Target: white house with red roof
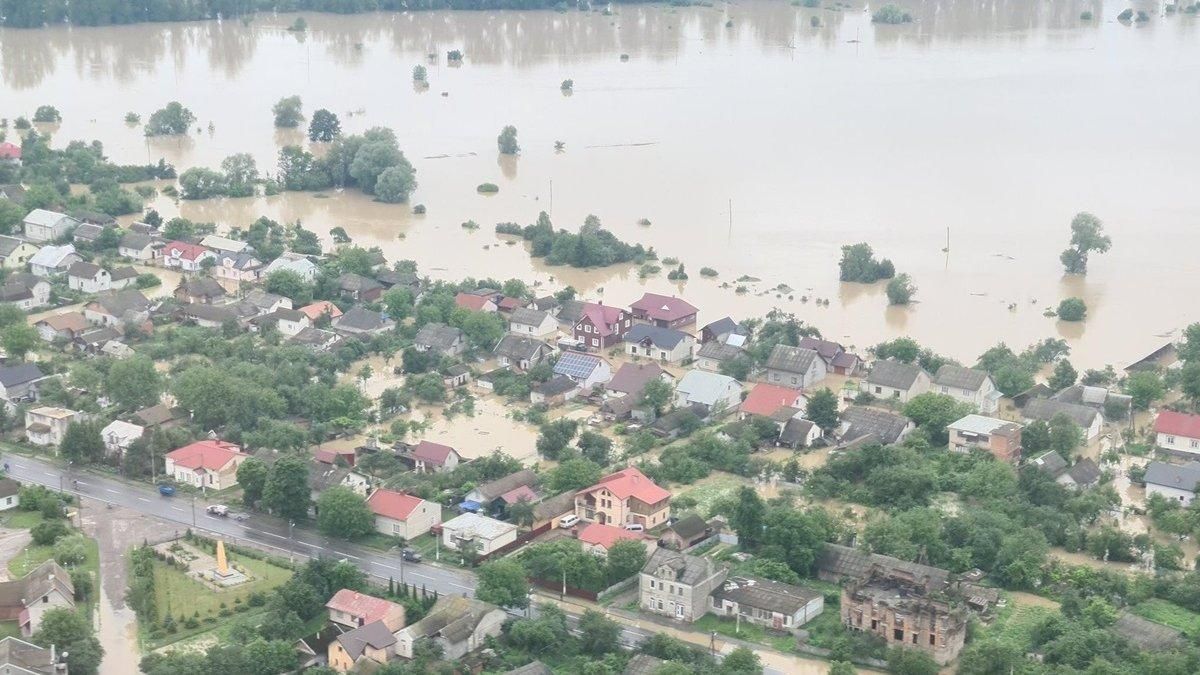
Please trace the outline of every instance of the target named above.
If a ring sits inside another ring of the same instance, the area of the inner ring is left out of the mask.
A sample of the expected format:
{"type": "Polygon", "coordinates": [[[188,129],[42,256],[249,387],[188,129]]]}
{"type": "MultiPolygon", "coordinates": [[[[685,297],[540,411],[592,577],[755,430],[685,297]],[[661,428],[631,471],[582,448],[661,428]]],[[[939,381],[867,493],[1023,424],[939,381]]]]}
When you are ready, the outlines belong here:
{"type": "Polygon", "coordinates": [[[302,307],[297,310],[303,313],[314,323],[321,319],[321,317],[327,315],[331,320],[342,316],[343,312],[334,304],[327,300],[322,300],[302,307]]]}
{"type": "Polygon", "coordinates": [[[460,454],[453,448],[449,446],[424,440],[422,440],[407,453],[407,458],[413,463],[415,471],[419,473],[438,473],[451,471],[458,466],[461,460],[460,454]]]}
{"type": "Polygon", "coordinates": [[[178,482],[189,485],[220,490],[237,485],[237,467],[250,456],[244,453],[238,445],[220,440],[206,439],[186,445],[165,455],[165,472],[178,482]]]}
{"type": "Polygon", "coordinates": [[[650,324],[665,328],[677,329],[687,326],[696,324],[698,309],[681,298],[651,293],[645,293],[643,297],[630,305],[632,317],[636,321],[650,324]]]}
{"type": "Polygon", "coordinates": [[[649,529],[666,523],[669,519],[671,493],[656,484],[635,467],[630,467],[604,477],[597,484],[579,491],[575,497],[575,514],[580,518],[587,521],[620,526],[637,523],[649,529]]]}
{"type": "Polygon", "coordinates": [[[584,550],[603,557],[607,556],[608,551],[612,546],[621,541],[637,541],[641,542],[648,541],[639,533],[620,527],[592,522],[583,525],[576,535],[584,550]]]}
{"type": "Polygon", "coordinates": [[[1172,411],[1162,411],[1157,415],[1154,425],[1157,446],[1164,449],[1195,455],[1200,455],[1200,415],[1189,414],[1172,411]]]}
{"type": "Polygon", "coordinates": [[[496,312],[498,308],[497,304],[488,296],[463,292],[459,292],[456,296],[455,301],[456,306],[462,308],[472,311],[496,312]]]}
{"type": "Polygon", "coordinates": [[[166,244],[162,249],[161,253],[163,266],[180,270],[186,272],[196,272],[200,271],[205,260],[210,259],[215,263],[218,258],[213,251],[201,245],[178,241],[173,241],[166,244]]]}
{"type": "Polygon", "coordinates": [[[336,593],[325,605],[329,612],[330,620],[343,626],[353,629],[381,620],[391,632],[403,628],[405,621],[405,611],[403,605],[380,598],[343,588],[336,593]]]}
{"type": "Polygon", "coordinates": [[[795,389],[767,383],[757,383],[739,406],[739,416],[745,418],[754,415],[766,417],[771,417],[782,408],[795,408],[801,413],[806,410],[807,400],[803,394],[795,389]]]}
{"type": "Polygon", "coordinates": [[[367,506],[375,516],[375,525],[378,532],[387,536],[393,536],[411,540],[428,532],[433,526],[441,523],[442,519],[440,505],[409,494],[380,488],[373,491],[367,500],[367,506]]]}
{"type": "Polygon", "coordinates": [[[575,339],[590,349],[601,350],[619,344],[632,324],[632,316],[621,308],[597,303],[586,302],[582,305],[580,318],[573,327],[572,334],[575,339]]]}
{"type": "Polygon", "coordinates": [[[20,146],[9,142],[0,142],[0,163],[20,164],[22,157],[22,150],[20,146]]]}

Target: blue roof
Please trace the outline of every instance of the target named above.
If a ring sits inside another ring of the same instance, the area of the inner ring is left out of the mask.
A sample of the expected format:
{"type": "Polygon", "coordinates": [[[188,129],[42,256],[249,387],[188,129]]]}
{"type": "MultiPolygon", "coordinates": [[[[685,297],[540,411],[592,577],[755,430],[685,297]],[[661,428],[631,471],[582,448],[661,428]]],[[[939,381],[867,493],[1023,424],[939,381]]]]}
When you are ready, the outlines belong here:
{"type": "Polygon", "coordinates": [[[554,373],[577,379],[586,379],[602,361],[600,358],[592,355],[569,351],[562,353],[554,368],[554,373]]]}
{"type": "Polygon", "coordinates": [[[667,349],[673,349],[688,336],[680,331],[647,324],[636,324],[624,335],[624,340],[631,343],[640,342],[648,338],[655,346],[667,349]]]}

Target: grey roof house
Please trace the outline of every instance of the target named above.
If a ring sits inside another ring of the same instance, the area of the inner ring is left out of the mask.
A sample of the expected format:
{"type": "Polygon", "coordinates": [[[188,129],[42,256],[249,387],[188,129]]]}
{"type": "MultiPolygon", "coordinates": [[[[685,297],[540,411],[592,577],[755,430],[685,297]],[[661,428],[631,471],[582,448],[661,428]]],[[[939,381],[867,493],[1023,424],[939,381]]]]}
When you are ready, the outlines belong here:
{"type": "Polygon", "coordinates": [[[359,307],[353,307],[332,321],[332,328],[337,332],[350,335],[368,335],[381,333],[390,330],[395,326],[395,322],[391,319],[378,312],[359,307]]]}
{"type": "Polygon", "coordinates": [[[519,371],[525,371],[538,365],[552,352],[551,348],[543,342],[534,338],[511,334],[503,336],[493,351],[500,365],[512,368],[519,371]]]}
{"type": "Polygon", "coordinates": [[[639,576],[639,605],[642,611],[668,617],[688,623],[694,622],[708,611],[709,597],[726,579],[729,570],[710,558],[690,555],[659,547],[647,560],[639,576]]]}
{"type": "Polygon", "coordinates": [[[850,406],[841,415],[842,424],[840,438],[843,443],[870,436],[878,442],[886,445],[901,442],[916,426],[907,418],[881,409],[862,406],[850,406]]]}
{"type": "Polygon", "coordinates": [[[817,350],[780,344],[774,347],[765,364],[766,376],[764,381],[772,384],[799,389],[805,389],[824,379],[828,371],[825,361],[821,359],[817,350]]]}
{"type": "Polygon", "coordinates": [[[419,351],[432,351],[449,356],[461,354],[466,348],[466,340],[465,335],[460,329],[440,323],[426,323],[417,333],[414,339],[414,347],[419,351]]]}
{"type": "Polygon", "coordinates": [[[1083,430],[1086,439],[1090,441],[1098,436],[1102,428],[1103,422],[1103,416],[1094,408],[1084,405],[1064,402],[1052,399],[1036,398],[1028,401],[1022,410],[1022,414],[1027,422],[1040,421],[1051,422],[1057,415],[1065,415],[1077,426],[1083,430]]]}
{"type": "Polygon", "coordinates": [[[877,398],[894,399],[906,403],[910,398],[929,391],[932,378],[918,365],[904,363],[889,359],[875,361],[869,373],[860,386],[861,391],[868,393],[877,398]]]}
{"type": "Polygon", "coordinates": [[[625,333],[624,338],[627,353],[633,356],[641,356],[665,363],[680,364],[687,360],[691,359],[695,341],[694,337],[681,331],[650,324],[636,323],[625,333]]]}

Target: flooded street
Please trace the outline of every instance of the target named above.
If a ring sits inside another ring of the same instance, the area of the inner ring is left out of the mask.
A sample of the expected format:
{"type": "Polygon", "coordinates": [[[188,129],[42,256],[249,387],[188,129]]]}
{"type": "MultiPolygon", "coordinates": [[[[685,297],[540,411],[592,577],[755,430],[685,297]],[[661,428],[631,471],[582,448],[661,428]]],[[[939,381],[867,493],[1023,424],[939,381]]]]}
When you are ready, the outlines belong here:
{"type": "Polygon", "coordinates": [[[299,130],[275,131],[269,107],[282,96],[300,94],[307,114],[322,106],[337,112],[347,133],[382,124],[395,129],[421,183],[412,201],[429,207],[424,217],[354,192],[179,203],[160,196],[153,204],[165,214],[243,226],[263,214],[321,231],[342,225],[360,244],[381,246],[391,258],[416,258],[433,277],[491,276],[571,283],[587,294],[626,304],[646,289],[687,294],[707,319],[758,314],[779,305],[857,348],[903,333],[966,361],[1000,339],[1019,346],[1050,335],[1069,339],[1077,366],[1122,365],[1143,355],[1194,318],[1187,303],[1168,302],[1162,287],[1188,298],[1200,291],[1200,277],[1190,274],[1200,203],[1192,197],[1200,138],[1171,121],[1168,111],[1195,110],[1200,102],[1200,20],[1179,13],[1128,26],[1113,21],[1123,2],[908,2],[915,24],[877,27],[861,7],[836,12],[754,0],[712,7],[617,6],[613,17],[596,12],[431,12],[345,16],[309,14],[307,35],[284,31],[295,15],[260,15],[252,20],[0,32],[0,115],[11,118],[50,103],[64,114],[55,142],[97,137],[115,160],[215,167],[228,154],[250,151],[268,173],[282,144],[304,142],[299,130]],[[496,221],[530,222],[545,208],[559,227],[575,228],[592,212],[619,236],[682,259],[693,279],[682,287],[623,267],[589,272],[532,265],[522,245],[506,245],[490,231],[496,221]],[[917,281],[919,305],[888,309],[882,287],[841,286],[837,281],[839,247],[866,240],[917,281]],[[1094,257],[1088,278],[1063,278],[1059,261],[1072,215],[1085,209],[1103,218],[1114,241],[1110,254],[1094,257]],[[173,98],[193,109],[203,133],[148,140],[122,119],[129,110],[145,116],[173,98]],[[1081,296],[1090,308],[1086,324],[1065,325],[1041,315],[1065,296],[1081,296]],[[519,128],[520,158],[498,162],[495,135],[510,122],[519,128]],[[415,91],[409,73],[416,63],[427,63],[431,87],[415,91]],[[497,182],[501,193],[484,198],[474,191],[479,182],[497,182]],[[445,65],[450,48],[467,55],[461,67],[445,65]],[[741,274],[762,279],[735,294],[741,274]],[[701,265],[719,270],[720,279],[700,279],[701,265]],[[797,290],[789,294],[765,293],[782,282],[797,290]],[[484,225],[472,233],[459,226],[470,218],[484,225]],[[567,77],[575,81],[573,96],[558,89],[567,77]]]}

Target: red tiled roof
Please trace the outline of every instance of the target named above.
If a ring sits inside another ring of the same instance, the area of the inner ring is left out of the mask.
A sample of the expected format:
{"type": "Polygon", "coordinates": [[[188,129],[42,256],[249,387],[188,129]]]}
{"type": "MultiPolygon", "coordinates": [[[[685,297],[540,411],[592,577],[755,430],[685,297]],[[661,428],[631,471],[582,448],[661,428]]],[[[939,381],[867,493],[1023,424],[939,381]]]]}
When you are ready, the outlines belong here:
{"type": "Polygon", "coordinates": [[[349,449],[340,450],[320,449],[314,450],[314,457],[317,461],[328,464],[334,464],[336,460],[340,455],[348,464],[353,465],[356,458],[353,450],[349,449]]]}
{"type": "Polygon", "coordinates": [[[329,301],[319,301],[303,307],[298,310],[303,313],[311,320],[315,321],[328,312],[331,319],[342,316],[342,312],[336,305],[329,301]]]}
{"type": "Polygon", "coordinates": [[[744,413],[765,416],[770,416],[782,407],[795,405],[797,399],[801,398],[801,394],[796,390],[781,386],[764,383],[760,383],[755,385],[741,405],[739,410],[744,413]]]}
{"type": "Polygon", "coordinates": [[[609,336],[612,332],[609,326],[618,322],[622,312],[621,308],[605,305],[598,303],[584,302],[582,309],[582,315],[587,318],[593,324],[596,333],[602,336],[609,336]]]}
{"type": "Polygon", "coordinates": [[[639,540],[643,538],[638,534],[620,527],[596,523],[588,523],[578,534],[578,538],[582,543],[599,546],[607,550],[616,543],[623,540],[639,540]]]}
{"type": "Polygon", "coordinates": [[[532,503],[537,500],[537,494],[527,485],[522,485],[501,495],[501,499],[507,504],[511,505],[523,501],[528,501],[532,503]]]}
{"type": "Polygon", "coordinates": [[[223,468],[236,457],[242,455],[240,447],[235,444],[219,440],[201,440],[179,448],[167,454],[166,458],[172,459],[176,465],[193,470],[205,469],[215,471],[223,468]]]}
{"type": "Polygon", "coordinates": [[[179,241],[172,241],[164,246],[163,251],[163,255],[169,257],[175,257],[188,260],[195,260],[210,250],[200,245],[179,241]]]}
{"type": "Polygon", "coordinates": [[[455,301],[456,306],[468,309],[474,311],[478,311],[483,310],[490,301],[488,297],[463,292],[459,292],[456,296],[455,301]]]}
{"type": "Polygon", "coordinates": [[[1194,415],[1171,411],[1161,411],[1155,421],[1154,429],[1156,433],[1162,433],[1190,438],[1200,438],[1200,415],[1194,415]]]}
{"type": "Polygon", "coordinates": [[[341,589],[326,603],[326,607],[331,610],[343,612],[363,619],[364,625],[378,621],[383,621],[397,605],[393,602],[347,589],[341,589]]]}
{"type": "Polygon", "coordinates": [[[506,296],[502,298],[498,304],[499,308],[507,310],[513,310],[525,306],[525,302],[519,298],[509,297],[506,296]]]}
{"type": "Polygon", "coordinates": [[[444,465],[451,453],[457,453],[452,447],[423,440],[413,448],[411,453],[413,457],[429,463],[440,465],[444,465]]]}
{"type": "Polygon", "coordinates": [[[376,489],[367,500],[367,505],[374,514],[400,521],[405,521],[408,517],[424,500],[418,497],[404,493],[385,489],[376,489]]]}
{"type": "Polygon", "coordinates": [[[666,321],[673,321],[697,313],[697,308],[681,298],[650,293],[645,293],[642,298],[632,304],[631,309],[644,311],[649,318],[666,321]]]}
{"type": "Polygon", "coordinates": [[[592,492],[605,487],[618,498],[623,499],[633,497],[647,504],[655,504],[672,496],[669,492],[656,484],[635,467],[630,467],[604,477],[595,485],[581,490],[580,494],[592,492]]]}
{"type": "Polygon", "coordinates": [[[22,155],[22,150],[20,146],[5,142],[0,144],[0,159],[21,159],[22,155]]]}

